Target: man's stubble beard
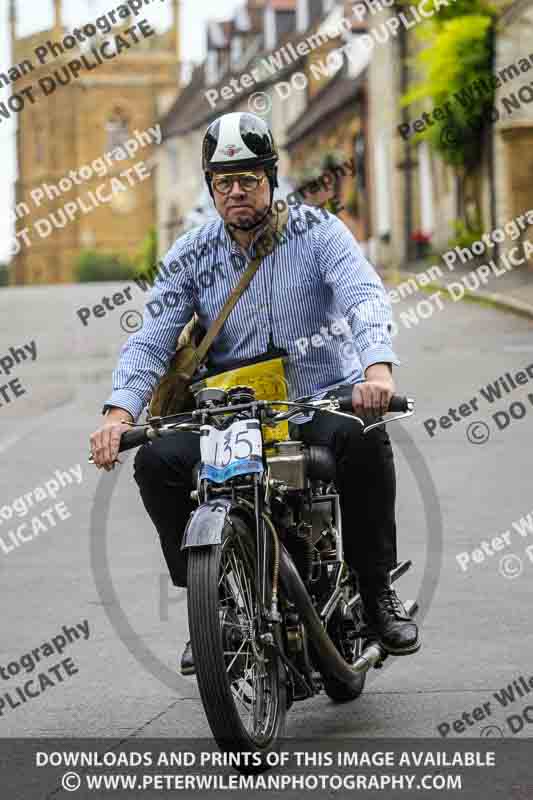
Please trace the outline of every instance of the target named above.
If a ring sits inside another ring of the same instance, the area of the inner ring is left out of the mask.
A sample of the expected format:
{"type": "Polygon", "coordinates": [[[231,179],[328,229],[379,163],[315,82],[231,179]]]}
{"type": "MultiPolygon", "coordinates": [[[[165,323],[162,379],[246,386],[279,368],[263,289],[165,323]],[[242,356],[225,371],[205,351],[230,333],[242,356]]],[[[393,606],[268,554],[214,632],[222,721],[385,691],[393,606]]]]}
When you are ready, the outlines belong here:
{"type": "Polygon", "coordinates": [[[241,230],[247,231],[252,230],[260,224],[266,221],[270,209],[266,206],[261,210],[254,210],[251,215],[245,214],[239,215],[236,220],[226,223],[231,227],[241,230]]]}

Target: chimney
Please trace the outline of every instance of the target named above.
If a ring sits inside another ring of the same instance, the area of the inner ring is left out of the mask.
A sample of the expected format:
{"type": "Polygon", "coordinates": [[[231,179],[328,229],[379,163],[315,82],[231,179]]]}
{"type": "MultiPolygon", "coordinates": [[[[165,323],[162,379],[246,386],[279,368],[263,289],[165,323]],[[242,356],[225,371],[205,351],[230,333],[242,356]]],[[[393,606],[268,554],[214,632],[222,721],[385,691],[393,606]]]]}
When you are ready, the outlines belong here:
{"type": "Polygon", "coordinates": [[[11,35],[12,43],[16,41],[17,36],[16,32],[17,18],[17,11],[16,0],[10,0],[9,11],[9,19],[11,35]]]}
{"type": "Polygon", "coordinates": [[[62,14],[62,0],[54,0],[54,28],[58,30],[62,30],[62,20],[61,22],[62,14]]]}
{"type": "Polygon", "coordinates": [[[181,59],[180,36],[181,27],[180,22],[181,0],[173,0],[173,13],[171,33],[171,38],[172,48],[176,56],[177,63],[180,63],[181,59]]]}

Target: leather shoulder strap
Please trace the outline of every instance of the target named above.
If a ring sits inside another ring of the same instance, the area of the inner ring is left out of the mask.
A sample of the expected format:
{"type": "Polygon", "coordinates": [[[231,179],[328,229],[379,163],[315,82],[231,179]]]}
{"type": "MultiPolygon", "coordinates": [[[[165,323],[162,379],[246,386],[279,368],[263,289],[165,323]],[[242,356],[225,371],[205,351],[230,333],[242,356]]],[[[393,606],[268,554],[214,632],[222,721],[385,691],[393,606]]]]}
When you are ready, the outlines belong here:
{"type": "Polygon", "coordinates": [[[288,220],[288,212],[286,209],[278,214],[274,227],[269,229],[260,239],[258,245],[258,255],[251,260],[246,270],[226,301],[217,319],[213,322],[196,351],[196,355],[199,363],[204,360],[211,345],[221,330],[227,319],[254,276],[264,258],[272,252],[277,242],[275,234],[280,235],[288,220]]]}

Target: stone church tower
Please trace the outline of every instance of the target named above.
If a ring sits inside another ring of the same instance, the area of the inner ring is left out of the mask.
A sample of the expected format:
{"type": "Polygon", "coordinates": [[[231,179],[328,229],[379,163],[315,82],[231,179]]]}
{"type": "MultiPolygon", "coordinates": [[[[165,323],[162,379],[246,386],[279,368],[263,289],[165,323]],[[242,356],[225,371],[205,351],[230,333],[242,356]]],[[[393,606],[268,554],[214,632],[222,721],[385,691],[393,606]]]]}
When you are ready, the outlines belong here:
{"type": "MultiPolygon", "coordinates": [[[[179,18],[181,0],[171,0],[173,17],[171,28],[166,33],[147,36],[140,31],[139,23],[151,30],[142,13],[118,20],[110,32],[98,32],[85,43],[72,46],[70,32],[62,24],[62,0],[54,0],[54,24],[53,29],[22,38],[16,36],[17,1],[10,0],[10,20],[12,43],[12,64],[17,66],[21,75],[11,87],[12,97],[28,86],[32,86],[35,102],[27,102],[16,116],[18,176],[15,189],[17,238],[21,250],[11,260],[11,282],[17,284],[73,282],[75,261],[81,250],[88,249],[134,256],[149,228],[156,223],[154,135],[152,141],[125,160],[108,159],[106,173],[99,176],[93,167],[87,180],[64,180],[60,197],[54,189],[71,173],[94,163],[129,139],[143,139],[148,128],[155,129],[160,118],[178,94],[181,68],[179,18]],[[76,78],[69,74],[68,63],[83,56],[95,67],[82,68],[76,78]],[[35,48],[63,42],[63,54],[57,48],[41,64],[35,48]],[[140,173],[130,172],[130,180],[111,181],[140,161],[145,162],[140,173]],[[118,34],[131,44],[109,59],[110,52],[119,50],[114,37],[118,34]],[[53,76],[43,84],[49,87],[56,81],[56,88],[46,96],[39,81],[46,76],[53,76]],[[70,202],[70,215],[63,226],[65,205],[70,202]],[[31,244],[26,244],[20,232],[25,228],[31,244]],[[138,43],[125,30],[134,28],[138,43]],[[112,191],[122,183],[128,188],[124,191],[112,191]],[[29,62],[32,66],[23,71],[20,65],[29,62]],[[105,59],[101,53],[102,45],[107,53],[105,59]],[[38,193],[46,186],[43,197],[38,193]]],[[[87,24],[95,23],[98,17],[87,15],[87,24]]]]}

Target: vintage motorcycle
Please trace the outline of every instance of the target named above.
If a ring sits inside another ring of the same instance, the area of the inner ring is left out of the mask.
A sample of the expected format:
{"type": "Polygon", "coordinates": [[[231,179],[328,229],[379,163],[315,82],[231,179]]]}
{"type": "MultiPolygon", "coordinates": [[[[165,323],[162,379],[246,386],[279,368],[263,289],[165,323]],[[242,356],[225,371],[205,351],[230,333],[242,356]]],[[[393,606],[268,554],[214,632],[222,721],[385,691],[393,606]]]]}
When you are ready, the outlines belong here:
{"type": "MultiPolygon", "coordinates": [[[[191,496],[199,503],[189,520],[181,546],[187,550],[189,627],[200,695],[214,737],[222,751],[255,755],[250,772],[266,769],[268,752],[278,749],[287,711],[294,702],[311,698],[323,689],[336,702],[352,701],[362,693],[368,668],[381,666],[388,654],[366,629],[356,576],[343,560],[343,543],[339,496],[335,489],[335,461],[327,446],[307,446],[298,441],[267,441],[267,432],[305,410],[344,415],[368,430],[385,423],[383,419],[367,426],[351,412],[351,387],[334,397],[316,401],[258,400],[249,386],[237,386],[231,389],[205,388],[196,393],[194,412],[155,418],[122,434],[121,452],[160,437],[192,430],[200,435],[201,462],[196,468],[196,487],[191,496]]],[[[388,422],[413,415],[415,402],[408,398],[394,396],[388,411],[402,412],[388,422]]],[[[391,583],[405,573],[412,563],[405,560],[390,572],[391,583]]],[[[408,614],[416,613],[416,603],[405,603],[408,614]]]]}

